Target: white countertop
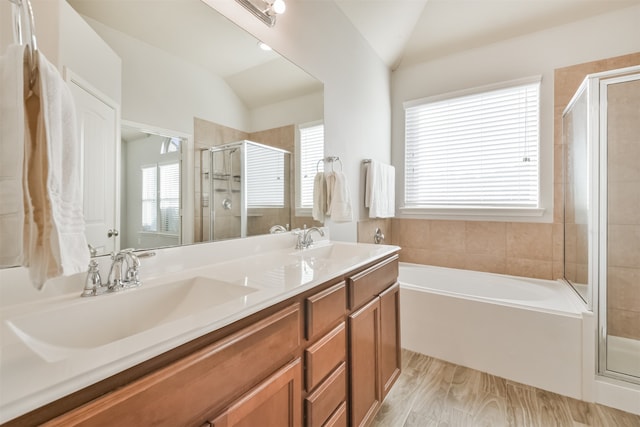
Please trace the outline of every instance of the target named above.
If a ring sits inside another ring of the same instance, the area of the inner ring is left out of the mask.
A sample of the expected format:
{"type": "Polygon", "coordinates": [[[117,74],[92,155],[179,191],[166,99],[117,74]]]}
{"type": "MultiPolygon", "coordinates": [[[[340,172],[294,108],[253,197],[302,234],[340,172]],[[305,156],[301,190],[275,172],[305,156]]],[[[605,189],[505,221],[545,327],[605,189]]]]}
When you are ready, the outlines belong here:
{"type": "MultiPolygon", "coordinates": [[[[20,274],[16,272],[0,274],[2,293],[0,344],[0,422],[7,421],[106,378],[263,309],[399,250],[397,246],[320,241],[316,245],[317,257],[312,250],[296,251],[293,247],[293,237],[289,236],[263,236],[241,240],[156,250],[157,256],[142,260],[141,273],[142,287],[113,294],[86,298],[79,297],[85,277],[73,277],[57,285],[57,289],[35,298],[30,290],[16,292],[13,298],[7,287],[30,287],[28,283],[16,283],[8,274],[20,274]],[[62,321],[58,318],[42,326],[45,338],[21,335],[12,325],[22,319],[35,313],[43,319],[42,313],[61,313],[65,310],[82,309],[88,313],[85,323],[81,325],[84,330],[94,331],[97,337],[111,326],[110,317],[92,318],[91,304],[107,303],[108,298],[131,301],[143,298],[150,289],[194,277],[207,278],[244,288],[241,295],[214,307],[201,310],[196,313],[163,321],[156,325],[140,327],[137,333],[106,343],[55,347],[45,337],[59,332],[45,329],[62,321]]],[[[100,261],[101,270],[106,273],[109,260],[100,261]]]]}

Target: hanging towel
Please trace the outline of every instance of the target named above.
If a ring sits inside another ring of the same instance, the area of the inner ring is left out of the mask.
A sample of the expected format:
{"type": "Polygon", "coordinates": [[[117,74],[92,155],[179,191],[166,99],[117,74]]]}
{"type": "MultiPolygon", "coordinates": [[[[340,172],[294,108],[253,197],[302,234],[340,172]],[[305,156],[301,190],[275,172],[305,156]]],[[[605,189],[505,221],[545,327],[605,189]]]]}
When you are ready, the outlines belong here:
{"type": "Polygon", "coordinates": [[[352,212],[349,187],[346,176],[343,172],[339,171],[340,172],[331,172],[331,181],[327,180],[329,199],[328,197],[329,210],[328,214],[333,222],[348,222],[352,221],[352,212]],[[331,183],[331,190],[329,190],[329,186],[331,183]]]}
{"type": "Polygon", "coordinates": [[[47,279],[61,275],[68,275],[85,271],[89,261],[82,209],[80,146],[77,137],[75,110],[71,92],[56,69],[42,54],[38,53],[38,78],[32,94],[27,100],[27,113],[29,128],[30,157],[27,171],[28,185],[33,211],[33,221],[38,231],[31,236],[29,251],[29,272],[34,286],[40,289],[47,279]]]}
{"type": "Polygon", "coordinates": [[[365,206],[369,208],[369,218],[387,218],[395,216],[395,168],[377,161],[371,160],[366,171],[365,192],[365,206]]]}
{"type": "Polygon", "coordinates": [[[313,193],[313,197],[312,216],[314,220],[318,221],[323,222],[325,218],[326,210],[327,191],[326,180],[323,172],[318,172],[315,176],[314,180],[313,193]]]}
{"type": "Polygon", "coordinates": [[[25,45],[10,45],[0,59],[0,126],[0,242],[5,242],[0,245],[0,268],[24,264],[23,230],[25,222],[23,175],[25,148],[24,140],[25,134],[24,99],[24,61],[25,45]]]}
{"type": "Polygon", "coordinates": [[[331,202],[333,197],[333,193],[335,185],[335,171],[325,172],[326,198],[326,207],[325,216],[330,216],[331,202]]]}

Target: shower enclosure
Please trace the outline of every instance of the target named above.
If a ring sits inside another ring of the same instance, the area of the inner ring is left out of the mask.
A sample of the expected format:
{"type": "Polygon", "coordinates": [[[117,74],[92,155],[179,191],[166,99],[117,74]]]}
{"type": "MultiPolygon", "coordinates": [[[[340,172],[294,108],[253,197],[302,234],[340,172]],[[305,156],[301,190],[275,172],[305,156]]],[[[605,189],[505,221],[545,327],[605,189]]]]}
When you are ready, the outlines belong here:
{"type": "Polygon", "coordinates": [[[565,187],[564,234],[565,262],[564,275],[598,317],[598,374],[640,384],[640,66],[588,75],[563,113],[563,132],[565,187]]]}
{"type": "Polygon", "coordinates": [[[281,149],[246,140],[235,142],[209,148],[208,153],[207,165],[202,167],[202,188],[207,200],[202,202],[202,227],[204,240],[213,241],[268,233],[270,228],[276,224],[286,226],[290,223],[290,153],[281,149]]]}

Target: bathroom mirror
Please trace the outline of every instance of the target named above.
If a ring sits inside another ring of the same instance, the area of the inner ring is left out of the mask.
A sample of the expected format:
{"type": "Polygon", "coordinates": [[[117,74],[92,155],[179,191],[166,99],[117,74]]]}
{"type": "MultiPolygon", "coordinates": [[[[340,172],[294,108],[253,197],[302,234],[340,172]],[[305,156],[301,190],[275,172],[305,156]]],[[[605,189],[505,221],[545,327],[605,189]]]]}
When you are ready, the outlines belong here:
{"type": "MultiPolygon", "coordinates": [[[[161,2],[150,4],[144,1],[68,0],[70,4],[122,60],[121,145],[119,232],[99,253],[107,253],[114,249],[132,247],[137,249],[162,247],[210,240],[208,229],[211,217],[207,181],[211,176],[203,165],[209,164],[209,148],[238,141],[249,140],[290,152],[286,193],[290,201],[288,219],[282,219],[282,226],[300,227],[304,224],[317,225],[310,217],[296,216],[296,146],[298,128],[306,123],[323,121],[323,84],[275,52],[261,49],[257,40],[200,0],[161,2]],[[156,192],[160,192],[159,182],[170,171],[177,172],[181,180],[179,198],[169,207],[159,205],[169,202],[158,196],[155,202],[145,196],[143,190],[155,172],[156,192]],[[202,91],[211,89],[202,85],[202,73],[211,75],[211,83],[221,95],[211,97],[202,105],[186,105],[184,92],[199,91],[194,82],[200,82],[202,91]],[[164,145],[175,151],[160,154],[164,145]],[[148,131],[157,128],[163,132],[148,131]]],[[[268,233],[271,225],[266,223],[261,228],[252,227],[243,236],[268,233]]],[[[218,235],[235,239],[237,233],[219,231],[218,235]]]]}

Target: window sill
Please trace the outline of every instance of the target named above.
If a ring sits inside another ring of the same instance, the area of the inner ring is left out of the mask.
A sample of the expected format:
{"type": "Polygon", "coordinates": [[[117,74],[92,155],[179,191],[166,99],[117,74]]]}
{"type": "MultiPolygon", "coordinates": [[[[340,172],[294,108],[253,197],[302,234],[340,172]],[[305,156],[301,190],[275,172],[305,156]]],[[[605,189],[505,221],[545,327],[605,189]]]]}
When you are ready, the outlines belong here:
{"type": "Polygon", "coordinates": [[[533,222],[551,222],[544,218],[545,208],[523,208],[483,207],[462,207],[458,208],[444,207],[401,207],[399,217],[406,218],[414,218],[446,220],[446,219],[478,221],[505,221],[524,222],[528,221],[533,222]]]}

